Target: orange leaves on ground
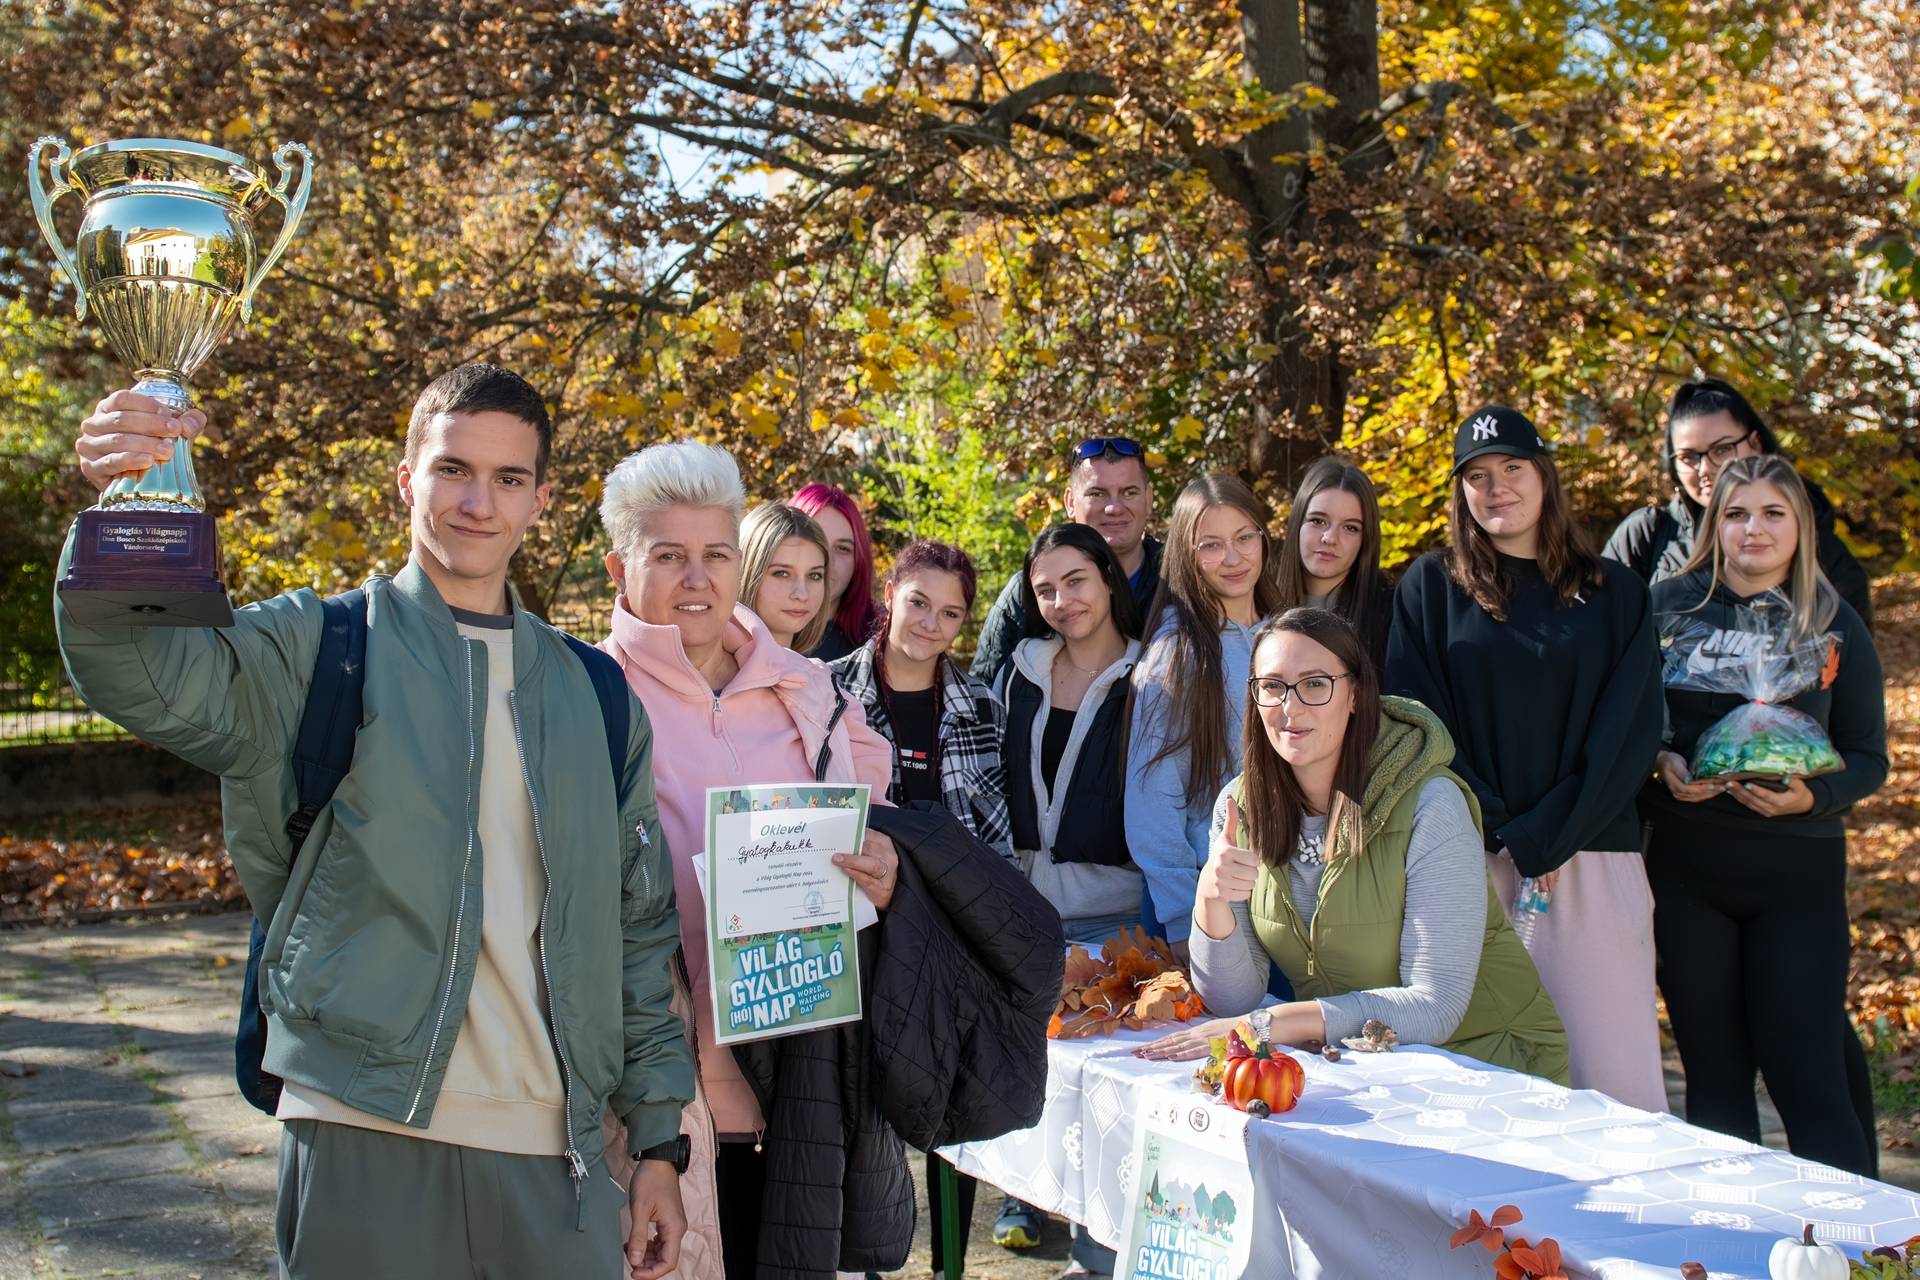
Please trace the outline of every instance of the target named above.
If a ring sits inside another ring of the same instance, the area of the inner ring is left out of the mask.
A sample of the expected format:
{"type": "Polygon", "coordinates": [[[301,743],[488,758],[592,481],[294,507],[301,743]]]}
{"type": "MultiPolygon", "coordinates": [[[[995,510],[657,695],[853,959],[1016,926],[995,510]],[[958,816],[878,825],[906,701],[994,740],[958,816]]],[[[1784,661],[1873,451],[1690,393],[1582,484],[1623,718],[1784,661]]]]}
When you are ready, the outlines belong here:
{"type": "MultiPolygon", "coordinates": [[[[1920,574],[1902,573],[1875,584],[1876,646],[1885,673],[1890,774],[1880,791],[1856,806],[1848,822],[1848,893],[1854,945],[1848,1007],[1881,1072],[1897,1086],[1920,1078],[1920,973],[1912,959],[1920,949],[1920,574]]],[[[1881,1137],[1888,1148],[1911,1148],[1920,1137],[1920,1114],[1895,1108],[1882,1110],[1881,1137]]]]}
{"type": "Polygon", "coordinates": [[[75,923],[122,911],[168,906],[200,908],[244,906],[246,898],[219,839],[217,813],[195,814],[191,826],[169,836],[146,832],[142,841],[88,838],[25,838],[0,835],[0,922],[75,923]]]}
{"type": "Polygon", "coordinates": [[[1188,1021],[1205,1013],[1204,1005],[1167,944],[1135,927],[1106,940],[1098,957],[1078,945],[1071,949],[1066,963],[1060,1004],[1048,1027],[1048,1037],[1071,1039],[1107,1034],[1123,1029],[1138,1029],[1153,1022],[1188,1021]]]}

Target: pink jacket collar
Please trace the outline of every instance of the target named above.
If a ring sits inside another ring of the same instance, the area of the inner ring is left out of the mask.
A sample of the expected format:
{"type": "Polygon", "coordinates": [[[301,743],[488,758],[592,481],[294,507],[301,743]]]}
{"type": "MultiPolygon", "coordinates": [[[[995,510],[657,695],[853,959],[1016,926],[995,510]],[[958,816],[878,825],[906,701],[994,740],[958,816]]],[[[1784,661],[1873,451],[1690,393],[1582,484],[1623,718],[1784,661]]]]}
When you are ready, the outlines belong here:
{"type": "MultiPolygon", "coordinates": [[[[833,680],[823,665],[777,643],[760,617],[742,604],[736,603],[722,643],[740,667],[719,695],[723,698],[751,690],[771,689],[792,714],[814,753],[832,715],[835,699],[833,680]]],[[[682,701],[706,705],[715,696],[703,675],[686,655],[678,626],[647,624],[631,611],[624,593],[617,596],[610,635],[600,646],[619,661],[630,677],[636,669],[682,701]]]]}

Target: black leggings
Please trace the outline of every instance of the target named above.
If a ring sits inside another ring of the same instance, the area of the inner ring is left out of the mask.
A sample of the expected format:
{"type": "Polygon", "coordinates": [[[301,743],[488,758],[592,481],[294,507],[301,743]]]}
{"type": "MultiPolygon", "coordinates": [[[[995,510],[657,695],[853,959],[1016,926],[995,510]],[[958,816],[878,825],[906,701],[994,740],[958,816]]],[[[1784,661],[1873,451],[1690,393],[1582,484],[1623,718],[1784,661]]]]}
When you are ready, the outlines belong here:
{"type": "Polygon", "coordinates": [[[1851,946],[1846,892],[1846,838],[1737,829],[1663,814],[1651,824],[1646,868],[1654,897],[1658,977],[1686,1075],[1687,1120],[1694,1124],[1756,1143],[1762,1136],[1754,1085],[1758,1070],[1784,1123],[1792,1153],[1864,1176],[1876,1175],[1878,1147],[1869,1072],[1862,1046],[1845,1012],[1851,946]]]}
{"type": "Polygon", "coordinates": [[[723,1141],[717,1147],[715,1166],[715,1190],[726,1280],[755,1280],[762,1198],[766,1173],[766,1155],[751,1142],[723,1141]]]}

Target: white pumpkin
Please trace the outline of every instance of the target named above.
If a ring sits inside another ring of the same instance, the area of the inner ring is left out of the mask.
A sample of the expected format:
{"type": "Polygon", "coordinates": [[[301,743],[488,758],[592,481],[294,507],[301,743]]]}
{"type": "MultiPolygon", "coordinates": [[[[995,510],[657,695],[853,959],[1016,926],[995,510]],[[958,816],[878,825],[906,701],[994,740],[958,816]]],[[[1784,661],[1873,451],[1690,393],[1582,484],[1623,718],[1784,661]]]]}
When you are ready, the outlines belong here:
{"type": "Polygon", "coordinates": [[[1785,1238],[1774,1243],[1769,1258],[1769,1275],[1772,1280],[1849,1280],[1850,1264],[1844,1252],[1836,1246],[1816,1243],[1811,1224],[1806,1224],[1801,1239],[1785,1238]]]}

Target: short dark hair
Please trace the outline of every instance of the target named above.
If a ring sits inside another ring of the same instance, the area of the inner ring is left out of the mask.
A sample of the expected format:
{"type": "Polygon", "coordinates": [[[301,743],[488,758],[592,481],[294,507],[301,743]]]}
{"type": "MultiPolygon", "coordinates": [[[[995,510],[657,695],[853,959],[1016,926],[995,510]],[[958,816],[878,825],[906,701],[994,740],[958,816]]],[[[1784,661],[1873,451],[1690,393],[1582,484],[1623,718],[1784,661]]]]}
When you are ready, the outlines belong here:
{"type": "Polygon", "coordinates": [[[1069,475],[1075,472],[1084,463],[1095,461],[1134,461],[1139,465],[1144,479],[1151,476],[1145,450],[1138,442],[1130,437],[1116,436],[1092,436],[1079,441],[1069,455],[1069,475]]]}
{"type": "Polygon", "coordinates": [[[1672,427],[1680,422],[1723,412],[1729,414],[1742,429],[1757,436],[1762,454],[1780,453],[1778,439],[1764,419],[1747,399],[1729,383],[1719,378],[1705,377],[1681,384],[1669,401],[1667,438],[1664,452],[1670,463],[1673,457],[1672,427]]]}
{"type": "Polygon", "coordinates": [[[553,425],[544,400],[538,391],[521,376],[495,364],[472,362],[458,366],[433,380],[419,395],[410,414],[406,442],[406,458],[415,459],[428,422],[443,414],[468,414],[493,411],[508,413],[532,426],[537,434],[536,483],[544,482],[551,449],[553,425]]]}

